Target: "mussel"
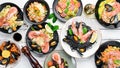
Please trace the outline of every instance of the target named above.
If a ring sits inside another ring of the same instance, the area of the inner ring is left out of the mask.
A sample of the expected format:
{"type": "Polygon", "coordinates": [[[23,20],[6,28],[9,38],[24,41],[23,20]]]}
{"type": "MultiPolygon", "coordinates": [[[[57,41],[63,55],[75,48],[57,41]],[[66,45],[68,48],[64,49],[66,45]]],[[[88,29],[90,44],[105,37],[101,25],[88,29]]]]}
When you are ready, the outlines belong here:
{"type": "Polygon", "coordinates": [[[53,39],[52,39],[49,44],[51,45],[49,46],[54,46],[58,43],[53,39]]]}
{"type": "Polygon", "coordinates": [[[116,16],[111,17],[110,21],[111,25],[113,23],[117,23],[118,21],[118,15],[114,15],[116,16]]]}
{"type": "Polygon", "coordinates": [[[4,59],[0,60],[0,64],[5,65],[7,65],[9,63],[10,59],[11,58],[2,58],[4,59]]]}
{"type": "Polygon", "coordinates": [[[82,53],[86,51],[86,48],[79,48],[79,51],[82,53]]]}
{"type": "Polygon", "coordinates": [[[105,4],[105,7],[107,12],[111,12],[113,9],[113,7],[111,5],[107,4],[105,4]]]}
{"type": "Polygon", "coordinates": [[[20,55],[20,54],[16,52],[12,52],[11,55],[13,59],[18,60],[18,58],[20,55]]]}
{"type": "Polygon", "coordinates": [[[5,43],[4,50],[9,50],[12,46],[10,43],[10,41],[6,42],[5,43]]]}

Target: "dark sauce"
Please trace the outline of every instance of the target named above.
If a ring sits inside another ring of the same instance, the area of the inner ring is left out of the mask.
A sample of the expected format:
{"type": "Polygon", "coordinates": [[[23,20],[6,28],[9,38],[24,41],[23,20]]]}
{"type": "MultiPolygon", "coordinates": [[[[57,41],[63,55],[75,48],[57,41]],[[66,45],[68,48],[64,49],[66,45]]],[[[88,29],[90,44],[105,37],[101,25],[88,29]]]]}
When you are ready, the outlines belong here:
{"type": "Polygon", "coordinates": [[[22,35],[20,33],[16,33],[13,35],[13,39],[16,41],[20,41],[22,39],[22,35]]]}

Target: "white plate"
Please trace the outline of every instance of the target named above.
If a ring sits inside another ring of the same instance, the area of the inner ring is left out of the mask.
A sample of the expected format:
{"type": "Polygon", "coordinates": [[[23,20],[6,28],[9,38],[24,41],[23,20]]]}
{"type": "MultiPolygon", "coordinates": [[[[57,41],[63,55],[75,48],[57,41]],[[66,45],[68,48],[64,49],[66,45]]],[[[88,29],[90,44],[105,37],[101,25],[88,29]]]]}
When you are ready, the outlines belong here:
{"type": "Polygon", "coordinates": [[[93,22],[92,19],[90,19],[83,17],[81,17],[77,16],[79,17],[75,17],[73,18],[68,20],[65,24],[61,31],[60,36],[60,41],[63,48],[66,53],[73,57],[78,58],[86,58],[92,55],[96,52],[100,45],[101,39],[101,35],[102,37],[100,30],[96,27],[97,26],[91,23],[93,22]],[[81,21],[85,23],[85,24],[89,26],[94,30],[96,30],[98,36],[96,41],[91,47],[86,50],[87,51],[83,53],[83,57],[82,55],[81,57],[77,51],[72,51],[69,45],[65,42],[63,42],[63,37],[64,39],[67,34],[68,26],[72,24],[72,20],[73,21],[81,22],[81,21]]]}

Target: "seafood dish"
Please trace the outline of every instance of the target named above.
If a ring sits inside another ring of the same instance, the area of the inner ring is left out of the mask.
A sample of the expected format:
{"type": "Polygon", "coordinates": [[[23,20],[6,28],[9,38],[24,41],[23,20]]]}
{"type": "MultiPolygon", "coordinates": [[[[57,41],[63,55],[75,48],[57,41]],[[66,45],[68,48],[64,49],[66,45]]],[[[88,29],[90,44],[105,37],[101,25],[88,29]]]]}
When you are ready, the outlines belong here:
{"type": "Polygon", "coordinates": [[[98,68],[119,68],[120,66],[120,43],[116,41],[108,41],[110,42],[106,42],[103,44],[102,45],[95,55],[95,62],[98,68]],[[112,44],[111,45],[111,43],[112,43],[112,44]]]}
{"type": "Polygon", "coordinates": [[[95,30],[91,29],[92,28],[88,26],[83,22],[81,22],[73,21],[71,25],[68,26],[67,35],[66,35],[64,39],[63,37],[63,41],[68,44],[70,45],[68,46],[70,46],[72,50],[76,50],[80,55],[84,55],[81,53],[84,53],[87,49],[88,48],[93,45],[96,41],[97,37],[97,32],[95,30]]]}
{"type": "Polygon", "coordinates": [[[6,3],[1,5],[2,6],[2,8],[0,8],[0,31],[5,32],[5,33],[11,33],[17,31],[20,28],[20,26],[22,26],[23,25],[23,17],[22,17],[22,11],[20,11],[20,9],[18,7],[13,4],[10,3],[10,5],[9,4],[8,5],[5,5],[6,3]],[[3,5],[3,6],[2,5],[3,5]]]}
{"type": "Polygon", "coordinates": [[[82,11],[82,5],[81,0],[55,0],[53,4],[53,8],[55,8],[53,10],[55,14],[57,17],[58,18],[62,19],[60,20],[64,22],[69,19],[76,16],[81,15],[82,11]],[[62,20],[63,19],[65,20],[62,20]]]}
{"type": "Polygon", "coordinates": [[[21,54],[19,48],[16,46],[17,45],[9,41],[5,41],[1,43],[3,44],[0,45],[0,65],[4,65],[7,66],[8,64],[12,64],[16,62],[19,58],[21,54]]]}
{"type": "Polygon", "coordinates": [[[60,53],[53,53],[51,57],[53,59],[47,62],[47,64],[48,68],[68,68],[68,66],[69,66],[67,61],[63,58],[61,58],[63,57],[58,54],[60,53]]]}
{"type": "Polygon", "coordinates": [[[32,51],[38,54],[45,54],[50,52],[54,50],[58,43],[58,35],[57,31],[59,27],[57,25],[53,26],[52,24],[48,23],[44,23],[46,22],[43,23],[39,25],[32,25],[29,29],[26,36],[27,36],[26,39],[27,44],[31,49],[32,51]]]}
{"type": "Polygon", "coordinates": [[[29,1],[25,4],[24,9],[25,14],[26,18],[26,20],[32,24],[40,24],[46,20],[50,12],[49,7],[47,3],[47,2],[40,0],[36,1],[32,0],[33,1],[29,1]]]}
{"type": "Polygon", "coordinates": [[[95,13],[96,15],[97,20],[101,23],[106,25],[107,26],[111,25],[112,24],[116,24],[120,22],[120,1],[118,0],[101,0],[97,2],[96,7],[95,13]]]}
{"type": "Polygon", "coordinates": [[[30,20],[30,21],[41,22],[45,17],[47,13],[47,9],[46,9],[45,5],[42,4],[37,2],[33,2],[35,3],[31,3],[28,8],[27,10],[28,12],[28,16],[30,20]]]}
{"type": "Polygon", "coordinates": [[[45,68],[76,68],[76,62],[75,58],[73,58],[67,54],[62,50],[58,50],[54,51],[47,56],[45,60],[44,67],[45,68]]]}

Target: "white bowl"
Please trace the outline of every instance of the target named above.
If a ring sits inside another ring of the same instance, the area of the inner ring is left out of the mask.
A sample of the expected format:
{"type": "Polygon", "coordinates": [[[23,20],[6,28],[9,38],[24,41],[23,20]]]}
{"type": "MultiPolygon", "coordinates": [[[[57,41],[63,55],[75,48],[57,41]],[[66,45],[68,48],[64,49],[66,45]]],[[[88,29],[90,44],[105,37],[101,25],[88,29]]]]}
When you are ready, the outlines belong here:
{"type": "Polygon", "coordinates": [[[101,41],[101,36],[102,38],[101,32],[95,24],[92,24],[93,20],[92,22],[92,19],[84,18],[86,17],[82,17],[76,16],[78,17],[75,17],[71,19],[68,20],[65,24],[61,31],[60,36],[60,41],[63,48],[66,53],[73,57],[78,58],[86,58],[94,54],[98,49],[100,45],[101,41]],[[76,51],[72,51],[69,45],[68,43],[67,45],[67,43],[63,41],[63,37],[64,39],[67,34],[68,26],[72,24],[72,20],[73,21],[81,22],[81,21],[85,23],[85,24],[89,26],[94,30],[96,30],[98,38],[97,36],[97,38],[96,42],[89,48],[83,53],[82,52],[83,56],[82,56],[76,51]]]}

